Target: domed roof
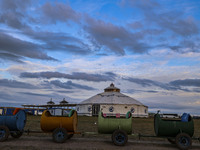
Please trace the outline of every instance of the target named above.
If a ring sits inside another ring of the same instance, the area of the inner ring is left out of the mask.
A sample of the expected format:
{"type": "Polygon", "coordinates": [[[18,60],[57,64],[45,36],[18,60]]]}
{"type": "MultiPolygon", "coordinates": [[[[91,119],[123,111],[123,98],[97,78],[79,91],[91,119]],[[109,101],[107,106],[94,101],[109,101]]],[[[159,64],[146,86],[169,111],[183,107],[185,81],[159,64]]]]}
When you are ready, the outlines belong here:
{"type": "Polygon", "coordinates": [[[81,102],[80,104],[128,104],[143,105],[142,103],[136,100],[135,99],[121,93],[120,94],[120,89],[119,89],[113,86],[115,85],[113,84],[110,85],[111,88],[108,88],[104,89],[105,92],[98,94],[88,99],[81,102]]]}
{"type": "Polygon", "coordinates": [[[60,101],[60,104],[68,104],[68,103],[65,99],[64,97],[62,101],[60,101]]]}
{"type": "Polygon", "coordinates": [[[51,100],[46,103],[49,105],[53,105],[56,104],[52,101],[52,97],[51,100]]]}

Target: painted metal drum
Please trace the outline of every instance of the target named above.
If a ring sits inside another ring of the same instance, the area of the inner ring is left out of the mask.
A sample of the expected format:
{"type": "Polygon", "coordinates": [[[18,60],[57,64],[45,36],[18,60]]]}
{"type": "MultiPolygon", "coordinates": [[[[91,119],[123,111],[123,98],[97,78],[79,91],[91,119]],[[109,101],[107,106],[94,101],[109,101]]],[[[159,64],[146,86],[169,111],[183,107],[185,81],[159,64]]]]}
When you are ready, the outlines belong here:
{"type": "Polygon", "coordinates": [[[68,131],[66,132],[75,132],[77,129],[77,112],[75,110],[71,110],[69,114],[65,116],[59,116],[51,115],[51,114],[49,110],[45,110],[42,114],[40,123],[41,129],[45,132],[52,132],[57,128],[64,128],[68,131]]]}
{"type": "Polygon", "coordinates": [[[177,134],[182,133],[180,132],[186,133],[192,137],[194,133],[194,124],[193,120],[191,116],[188,117],[188,121],[186,123],[185,119],[184,121],[178,120],[165,120],[161,118],[160,119],[160,114],[155,114],[154,119],[154,128],[156,136],[161,136],[176,137],[177,134]]]}
{"type": "Polygon", "coordinates": [[[15,115],[11,116],[0,116],[0,126],[6,126],[8,127],[10,131],[23,131],[24,128],[26,123],[26,114],[24,110],[19,110],[15,115]]]}
{"type": "Polygon", "coordinates": [[[104,117],[102,112],[99,112],[98,119],[98,131],[99,133],[108,134],[112,134],[115,130],[119,129],[124,131],[128,134],[131,134],[132,132],[132,116],[131,112],[127,112],[126,117],[122,118],[121,117],[117,118],[104,117]]]}

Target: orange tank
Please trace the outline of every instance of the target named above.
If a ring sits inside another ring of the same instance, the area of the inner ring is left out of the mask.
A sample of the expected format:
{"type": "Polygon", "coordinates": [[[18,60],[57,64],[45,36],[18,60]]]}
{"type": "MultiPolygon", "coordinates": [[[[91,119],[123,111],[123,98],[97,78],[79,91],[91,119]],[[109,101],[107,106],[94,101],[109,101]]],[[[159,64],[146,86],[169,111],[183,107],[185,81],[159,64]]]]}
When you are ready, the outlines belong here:
{"type": "Polygon", "coordinates": [[[60,110],[62,111],[60,115],[55,115],[51,113],[50,114],[50,110],[45,110],[42,115],[40,123],[42,131],[47,132],[52,132],[57,128],[64,128],[68,131],[66,132],[76,132],[77,128],[77,112],[74,110],[68,110],[68,113],[65,113],[63,112],[67,110],[60,110]]]}

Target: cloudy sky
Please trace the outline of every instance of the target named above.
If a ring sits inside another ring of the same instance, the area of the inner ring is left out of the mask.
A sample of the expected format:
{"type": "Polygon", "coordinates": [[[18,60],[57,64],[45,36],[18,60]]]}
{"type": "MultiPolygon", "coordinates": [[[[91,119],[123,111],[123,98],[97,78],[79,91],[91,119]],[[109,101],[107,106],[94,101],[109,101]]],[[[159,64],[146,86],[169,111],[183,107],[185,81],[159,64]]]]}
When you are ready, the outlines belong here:
{"type": "Polygon", "coordinates": [[[179,113],[188,112],[194,114],[200,114],[200,35],[200,1],[194,0],[103,0],[4,0],[0,0],[0,105],[7,105],[8,103],[17,104],[44,104],[52,98],[54,102],[59,103],[63,98],[72,103],[77,103],[101,92],[112,83],[117,87],[121,89],[121,92],[138,100],[149,107],[149,111],[155,112],[159,109],[163,112],[179,113]]]}

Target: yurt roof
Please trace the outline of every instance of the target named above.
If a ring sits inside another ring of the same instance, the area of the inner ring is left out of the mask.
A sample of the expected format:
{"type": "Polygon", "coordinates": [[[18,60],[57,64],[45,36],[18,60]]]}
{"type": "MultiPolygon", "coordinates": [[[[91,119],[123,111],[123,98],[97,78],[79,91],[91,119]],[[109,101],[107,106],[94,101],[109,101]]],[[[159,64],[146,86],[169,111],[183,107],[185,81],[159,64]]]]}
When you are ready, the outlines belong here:
{"type": "MultiPolygon", "coordinates": [[[[81,102],[80,104],[128,104],[143,105],[142,103],[136,100],[135,99],[121,93],[119,91],[117,92],[114,90],[112,91],[108,90],[108,91],[104,89],[105,92],[98,94],[88,99],[81,102]]],[[[110,84],[111,88],[111,89],[117,89],[119,88],[114,88],[112,83],[111,86],[110,84]]],[[[107,87],[106,89],[108,89],[107,87]]]]}
{"type": "Polygon", "coordinates": [[[51,98],[51,100],[46,103],[48,104],[55,104],[52,100],[51,98]]]}
{"type": "Polygon", "coordinates": [[[65,99],[65,97],[61,102],[60,100],[60,104],[67,104],[68,103],[65,99]]]}

